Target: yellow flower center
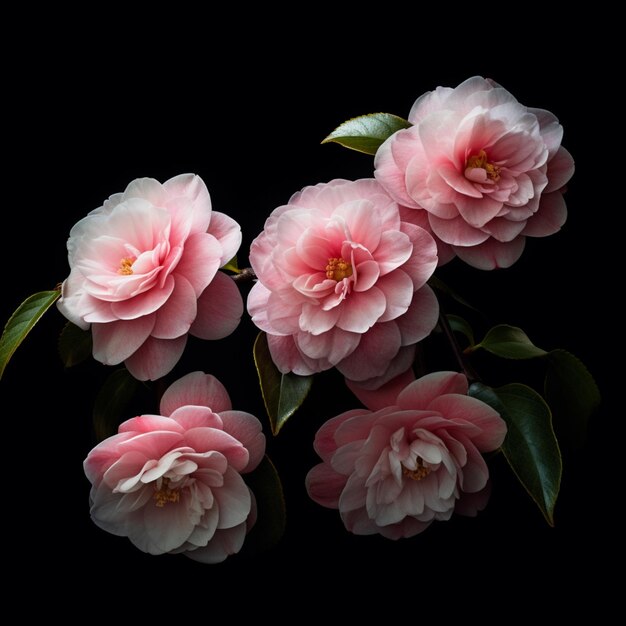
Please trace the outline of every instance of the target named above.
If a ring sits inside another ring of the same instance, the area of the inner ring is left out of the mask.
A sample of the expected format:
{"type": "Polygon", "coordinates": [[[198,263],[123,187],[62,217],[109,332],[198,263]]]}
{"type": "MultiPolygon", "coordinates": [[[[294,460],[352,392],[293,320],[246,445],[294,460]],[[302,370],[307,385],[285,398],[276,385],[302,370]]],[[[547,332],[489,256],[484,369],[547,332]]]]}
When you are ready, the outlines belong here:
{"type": "Polygon", "coordinates": [[[344,279],[344,278],[352,276],[353,272],[352,266],[342,258],[329,258],[327,266],[325,268],[326,276],[328,279],[332,279],[338,282],[344,279]]]}
{"type": "Polygon", "coordinates": [[[466,169],[471,168],[471,169],[480,168],[485,170],[488,178],[496,182],[500,179],[500,167],[488,161],[485,150],[481,149],[477,155],[470,156],[467,162],[466,169]]]}
{"type": "Polygon", "coordinates": [[[169,484],[169,478],[163,478],[161,488],[157,489],[153,497],[156,501],[156,506],[160,508],[164,507],[168,502],[177,503],[180,499],[180,494],[179,489],[170,489],[169,484]]]}
{"type": "Polygon", "coordinates": [[[129,257],[121,258],[120,265],[118,270],[118,274],[125,275],[129,275],[133,274],[132,266],[135,260],[129,257]]]}
{"type": "Polygon", "coordinates": [[[421,480],[430,474],[431,470],[430,468],[423,465],[423,461],[419,456],[416,461],[417,465],[416,470],[411,470],[404,466],[402,468],[402,472],[404,476],[406,476],[412,480],[417,481],[421,480]]]}

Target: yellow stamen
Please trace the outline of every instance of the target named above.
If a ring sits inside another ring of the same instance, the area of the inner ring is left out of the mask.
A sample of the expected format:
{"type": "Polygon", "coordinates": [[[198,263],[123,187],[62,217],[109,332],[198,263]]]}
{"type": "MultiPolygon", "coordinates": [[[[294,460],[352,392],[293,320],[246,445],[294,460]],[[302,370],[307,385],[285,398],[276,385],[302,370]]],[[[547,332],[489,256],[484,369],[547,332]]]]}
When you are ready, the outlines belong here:
{"type": "Polygon", "coordinates": [[[119,268],[118,273],[122,275],[129,275],[133,274],[132,266],[135,260],[129,257],[126,257],[121,259],[119,268]]]}
{"type": "Polygon", "coordinates": [[[180,501],[180,496],[179,489],[170,489],[169,484],[169,478],[163,478],[161,488],[157,489],[153,497],[156,501],[156,506],[160,508],[164,507],[169,502],[175,503],[180,501]]]}
{"type": "Polygon", "coordinates": [[[403,475],[408,477],[412,480],[419,481],[429,475],[431,471],[430,467],[423,466],[423,461],[419,456],[416,461],[417,465],[416,470],[411,470],[404,466],[402,466],[402,471],[403,475]]]}
{"type": "Polygon", "coordinates": [[[477,155],[473,155],[468,158],[466,169],[481,168],[485,170],[488,178],[496,182],[500,179],[500,167],[488,161],[486,151],[481,149],[477,155]]]}
{"type": "Polygon", "coordinates": [[[327,266],[325,268],[326,276],[328,279],[332,279],[338,282],[344,279],[344,278],[352,276],[353,272],[352,266],[342,258],[329,258],[327,266]]]}

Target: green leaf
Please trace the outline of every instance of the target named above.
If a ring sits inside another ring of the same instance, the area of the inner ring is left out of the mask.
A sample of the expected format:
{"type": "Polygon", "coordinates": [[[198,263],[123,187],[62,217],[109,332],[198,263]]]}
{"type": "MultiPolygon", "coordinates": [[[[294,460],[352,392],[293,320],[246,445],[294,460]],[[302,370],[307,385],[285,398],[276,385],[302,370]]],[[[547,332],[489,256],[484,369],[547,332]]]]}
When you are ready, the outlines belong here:
{"type": "Polygon", "coordinates": [[[475,342],[472,328],[468,322],[463,318],[459,316],[450,314],[446,316],[448,320],[450,327],[454,332],[458,332],[464,335],[468,341],[470,347],[474,345],[475,342]]]}
{"type": "Polygon", "coordinates": [[[471,350],[482,348],[500,357],[510,359],[528,359],[545,356],[549,353],[534,345],[524,331],[517,327],[506,325],[498,325],[489,330],[484,339],[471,350]]]}
{"type": "Polygon", "coordinates": [[[237,274],[241,273],[241,271],[238,266],[238,262],[236,254],[230,261],[229,261],[221,268],[220,269],[233,272],[237,274]]]}
{"type": "Polygon", "coordinates": [[[257,505],[257,521],[246,539],[244,546],[246,553],[250,554],[268,550],[278,544],[284,533],[286,524],[286,509],[282,486],[279,476],[269,457],[265,456],[259,465],[253,472],[244,475],[244,479],[254,494],[257,505]]]}
{"type": "Polygon", "coordinates": [[[436,276],[433,275],[428,281],[428,285],[432,288],[441,292],[447,295],[461,304],[466,307],[474,311],[479,312],[477,309],[461,296],[454,290],[436,276]]]}
{"type": "Polygon", "coordinates": [[[592,376],[582,362],[577,357],[564,350],[558,349],[550,352],[547,357],[548,365],[545,381],[545,397],[552,409],[554,417],[554,422],[560,437],[564,437],[574,450],[582,447],[585,443],[589,418],[598,408],[601,402],[600,392],[592,376]]]}
{"type": "Polygon", "coordinates": [[[341,124],[323,140],[322,144],[333,142],[337,143],[347,148],[372,155],[376,153],[380,145],[390,136],[400,130],[411,127],[411,123],[404,119],[389,113],[374,113],[353,118],[341,124]]]}
{"type": "Polygon", "coordinates": [[[118,425],[126,418],[125,409],[137,391],[140,383],[130,374],[126,368],[121,368],[111,373],[105,381],[96,398],[93,413],[93,424],[97,440],[102,440],[116,433],[118,425]]]}
{"type": "Polygon", "coordinates": [[[282,374],[275,365],[272,360],[265,333],[261,332],[257,337],[253,348],[255,364],[267,413],[268,414],[273,435],[277,435],[287,421],[301,405],[311,388],[313,376],[299,376],[292,373],[282,374]]]}
{"type": "Polygon", "coordinates": [[[517,477],[542,512],[549,524],[554,525],[553,513],[560,487],[562,463],[559,447],[553,430],[550,409],[541,396],[527,386],[515,383],[494,389],[480,383],[475,383],[470,386],[469,395],[479,399],[498,411],[507,424],[508,430],[502,449],[507,460],[517,477]]]}
{"type": "Polygon", "coordinates": [[[0,338],[0,379],[2,378],[5,368],[15,351],[24,340],[30,331],[43,315],[61,295],[60,290],[38,292],[25,300],[16,310],[8,321],[0,338]]]}
{"type": "Polygon", "coordinates": [[[71,367],[82,362],[91,356],[92,350],[92,339],[91,332],[84,330],[69,321],[64,327],[59,337],[58,348],[61,359],[65,367],[71,367]]]}

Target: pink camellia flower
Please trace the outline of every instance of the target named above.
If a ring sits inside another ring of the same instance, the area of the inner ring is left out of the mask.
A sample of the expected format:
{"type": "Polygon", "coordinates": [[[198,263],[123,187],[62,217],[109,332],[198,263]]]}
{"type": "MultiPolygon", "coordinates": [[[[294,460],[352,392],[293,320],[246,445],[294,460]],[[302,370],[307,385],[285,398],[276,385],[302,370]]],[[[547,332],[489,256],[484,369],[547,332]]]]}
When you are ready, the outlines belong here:
{"type": "Polygon", "coordinates": [[[254,498],[239,474],[254,470],[262,459],[265,451],[265,440],[259,420],[248,413],[232,410],[230,398],[221,383],[212,376],[194,371],[173,383],[161,398],[160,415],[141,415],[121,424],[118,434],[106,439],[91,451],[84,463],[85,472],[92,485],[90,497],[92,519],[102,529],[119,536],[126,536],[141,550],[151,554],[182,553],[195,560],[207,563],[218,563],[241,549],[247,532],[257,519],[254,498]]]}
{"type": "Polygon", "coordinates": [[[561,191],[574,172],[573,158],[561,145],[563,130],[556,117],[549,111],[523,106],[505,89],[489,80],[474,76],[454,89],[441,87],[418,98],[408,115],[413,127],[395,133],[382,144],[375,157],[375,177],[398,203],[422,211],[434,236],[453,250],[462,260],[475,267],[485,270],[511,266],[522,255],[526,236],[543,237],[557,232],[566,220],[567,210],[561,191]]]}
{"type": "Polygon", "coordinates": [[[175,177],[162,184],[151,178],[138,179],[130,183],[123,194],[115,194],[72,228],[67,246],[71,273],[64,283],[58,306],[64,316],[83,329],[92,328],[94,358],[110,366],[124,361],[131,374],[141,380],[158,378],[169,372],[177,362],[185,347],[188,333],[203,339],[218,339],[229,335],[237,326],[243,312],[243,301],[236,284],[218,269],[235,255],[241,243],[240,226],[230,217],[212,210],[208,190],[199,176],[187,174],[175,177]]]}
{"type": "Polygon", "coordinates": [[[277,208],[266,221],[264,231],[253,242],[250,255],[251,264],[258,278],[248,298],[248,309],[255,324],[267,333],[272,357],[280,371],[306,375],[335,367],[349,379],[360,382],[367,387],[376,387],[408,368],[412,361],[416,343],[429,334],[437,323],[438,305],[433,292],[425,284],[437,265],[436,244],[430,235],[412,222],[412,212],[401,213],[398,206],[373,178],[355,181],[338,180],[305,188],[293,196],[287,205],[277,208]]]}
{"type": "Polygon", "coordinates": [[[507,428],[498,413],[482,402],[467,395],[468,383],[464,375],[451,372],[436,372],[409,383],[399,392],[393,383],[380,393],[367,392],[359,396],[372,410],[351,410],[326,422],[317,433],[314,446],[324,462],[310,470],[305,483],[311,498],[325,507],[338,508],[347,529],[356,534],[380,534],[393,540],[421,533],[433,520],[448,520],[454,511],[471,516],[486,505],[488,469],[480,453],[496,450],[504,440],[507,428]]]}

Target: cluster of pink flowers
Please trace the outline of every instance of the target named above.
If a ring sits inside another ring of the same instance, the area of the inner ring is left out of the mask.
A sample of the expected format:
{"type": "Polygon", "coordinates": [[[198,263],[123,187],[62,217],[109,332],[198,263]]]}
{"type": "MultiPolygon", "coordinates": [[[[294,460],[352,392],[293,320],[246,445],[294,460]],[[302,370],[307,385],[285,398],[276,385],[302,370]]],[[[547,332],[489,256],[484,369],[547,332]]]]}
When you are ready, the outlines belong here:
{"type": "MultiPolygon", "coordinates": [[[[358,534],[378,533],[394,539],[418,534],[434,520],[447,520],[454,511],[472,515],[485,504],[489,472],[481,454],[499,448],[507,429],[494,409],[468,396],[465,376],[441,371],[415,381],[411,369],[417,344],[434,330],[440,314],[437,299],[427,283],[437,267],[456,256],[480,270],[511,266],[522,254],[526,237],[542,237],[558,231],[567,217],[562,191],[573,172],[573,159],[561,145],[562,128],[552,113],[522,106],[507,90],[488,80],[475,76],[454,89],[441,87],[418,98],[409,114],[410,127],[390,136],[376,152],[374,178],[353,181],[337,180],[304,188],[270,215],[249,253],[256,279],[246,306],[254,324],[266,333],[272,359],[281,372],[309,375],[336,367],[368,409],[356,409],[333,418],[320,428],[314,446],[324,462],[311,470],[305,483],[311,498],[325,506],[339,509],[346,529],[358,534]]],[[[108,365],[123,363],[138,380],[157,379],[170,372],[183,353],[188,334],[204,339],[220,339],[235,331],[244,310],[238,287],[221,269],[237,252],[242,239],[238,223],[212,208],[208,191],[199,176],[181,175],[162,184],[152,179],[137,179],[73,227],[68,244],[70,271],[57,306],[71,322],[93,333],[93,357],[108,365]]],[[[265,441],[257,418],[232,409],[227,392],[215,378],[196,372],[171,385],[161,400],[161,415],[141,415],[121,424],[118,434],[97,445],[84,463],[91,484],[92,518],[104,530],[128,537],[139,548],[149,553],[180,552],[203,562],[216,562],[239,550],[256,516],[254,498],[240,475],[255,469],[264,455],[265,441]]]]}

